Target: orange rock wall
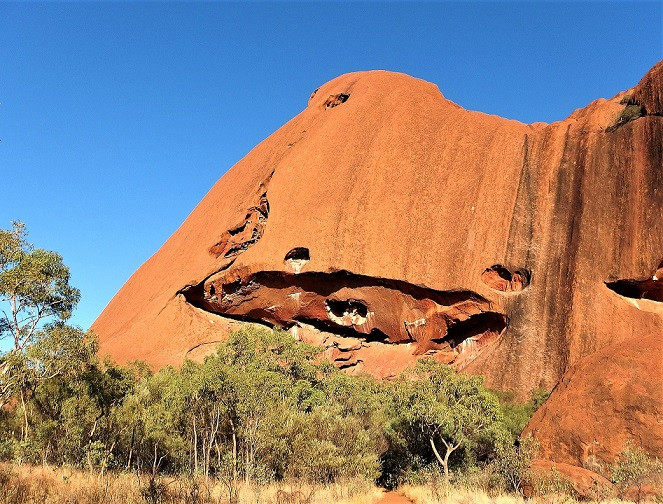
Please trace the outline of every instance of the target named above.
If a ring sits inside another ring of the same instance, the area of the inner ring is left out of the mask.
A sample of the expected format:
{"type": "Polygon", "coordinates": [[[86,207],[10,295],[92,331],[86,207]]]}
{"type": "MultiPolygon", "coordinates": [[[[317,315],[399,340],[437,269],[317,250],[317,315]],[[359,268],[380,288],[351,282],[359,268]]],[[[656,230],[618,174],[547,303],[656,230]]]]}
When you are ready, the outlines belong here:
{"type": "Polygon", "coordinates": [[[650,276],[663,255],[662,130],[660,117],[644,117],[609,131],[622,108],[621,94],[610,100],[599,100],[558,123],[529,125],[465,110],[445,99],[434,85],[401,74],[370,72],[344,75],[319,88],[304,111],[255,148],[222,177],[165,245],[131,277],[92,326],[101,336],[101,349],[122,361],[139,358],[161,365],[179,362],[187,350],[204,341],[221,339],[231,322],[191,308],[178,292],[227,267],[230,260],[210,252],[229,231],[244,221],[265,185],[270,212],[259,240],[234,258],[227,272],[287,271],[283,258],[293,247],[308,247],[311,255],[303,270],[313,272],[343,270],[371,277],[396,279],[442,291],[467,290],[477,293],[509,317],[509,326],[496,344],[473,359],[469,371],[487,374],[489,384],[523,393],[537,386],[552,387],[570,363],[607,345],[662,331],[661,310],[642,311],[606,287],[604,281],[650,276]],[[531,283],[522,292],[500,292],[485,285],[480,274],[493,264],[531,271],[531,283]],[[329,107],[329,96],[349,94],[347,101],[329,107]]]}
{"type": "MultiPolygon", "coordinates": [[[[634,387],[646,379],[660,385],[663,326],[662,280],[655,275],[663,257],[663,123],[661,102],[663,66],[660,62],[634,89],[593,102],[559,123],[529,125],[464,109],[445,99],[434,85],[405,75],[379,71],[346,74],[324,85],[311,95],[307,108],[254,149],[220,179],[171,238],[125,284],[92,326],[100,336],[101,353],[109,353],[121,362],[142,358],[157,366],[180,363],[188,355],[200,356],[246,321],[289,327],[297,337],[328,347],[326,354],[343,368],[392,377],[420,354],[432,355],[469,372],[485,374],[489,386],[516,391],[522,399],[535,387],[552,388],[567,370],[582,369],[591,376],[583,382],[577,370],[568,383],[574,394],[558,391],[530,427],[546,440],[544,459],[580,464],[587,440],[573,437],[571,424],[587,421],[587,432],[601,429],[600,409],[592,397],[594,384],[603,383],[604,361],[585,360],[606,351],[628,360],[618,349],[637,353],[641,340],[652,363],[624,382],[634,387]],[[620,115],[628,105],[640,107],[642,116],[624,123],[620,115]],[[566,412],[569,426],[544,421],[566,412]],[[557,452],[552,445],[564,439],[571,444],[557,452]],[[572,397],[573,409],[563,409],[564,397],[572,397]],[[597,416],[583,417],[591,409],[597,416]]],[[[618,408],[612,414],[621,439],[632,431],[618,408]]],[[[600,396],[614,402],[631,392],[609,386],[600,396]]],[[[649,425],[661,438],[661,425],[642,420],[639,425],[649,425]]],[[[617,452],[616,444],[605,449],[607,458],[617,452]]]]}

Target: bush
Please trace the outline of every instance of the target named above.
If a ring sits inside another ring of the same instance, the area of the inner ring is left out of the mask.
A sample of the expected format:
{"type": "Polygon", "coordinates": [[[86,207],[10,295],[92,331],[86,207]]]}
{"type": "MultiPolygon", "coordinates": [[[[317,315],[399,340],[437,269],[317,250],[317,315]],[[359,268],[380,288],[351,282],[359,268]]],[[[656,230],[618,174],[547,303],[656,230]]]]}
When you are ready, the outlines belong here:
{"type": "Polygon", "coordinates": [[[652,457],[643,449],[635,444],[633,440],[629,439],[626,443],[623,450],[618,454],[612,466],[611,479],[621,493],[630,487],[635,487],[638,491],[638,495],[642,493],[642,487],[646,484],[650,483],[656,476],[660,476],[663,472],[663,463],[657,459],[652,457]]]}
{"type": "Polygon", "coordinates": [[[527,435],[516,443],[510,444],[504,444],[498,447],[496,459],[493,464],[495,470],[502,480],[503,487],[508,490],[522,494],[522,485],[529,475],[529,470],[532,460],[535,458],[539,448],[537,441],[529,435],[527,435]]]}
{"type": "Polygon", "coordinates": [[[553,503],[575,502],[577,496],[571,483],[559,473],[558,469],[553,466],[547,474],[538,475],[532,478],[533,490],[534,495],[541,496],[546,498],[546,502],[553,503]]]}
{"type": "Polygon", "coordinates": [[[611,129],[614,129],[620,126],[645,115],[645,110],[641,105],[635,104],[627,104],[621,112],[617,118],[611,129]]]}
{"type": "Polygon", "coordinates": [[[531,418],[538,409],[543,405],[550,395],[552,391],[541,388],[537,388],[530,391],[530,400],[527,402],[518,402],[515,398],[513,392],[504,392],[494,391],[500,400],[500,405],[505,426],[511,434],[514,440],[518,438],[531,418]]]}

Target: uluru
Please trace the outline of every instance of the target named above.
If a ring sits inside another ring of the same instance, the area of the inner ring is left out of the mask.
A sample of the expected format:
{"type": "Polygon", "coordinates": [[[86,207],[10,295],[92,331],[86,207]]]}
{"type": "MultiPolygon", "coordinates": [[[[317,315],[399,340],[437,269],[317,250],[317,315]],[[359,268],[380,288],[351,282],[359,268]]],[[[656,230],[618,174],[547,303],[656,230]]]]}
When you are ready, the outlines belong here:
{"type": "Polygon", "coordinates": [[[295,338],[322,346],[327,357],[345,371],[390,379],[421,356],[431,356],[466,373],[483,374],[488,386],[526,397],[533,388],[555,389],[526,429],[541,441],[541,459],[593,469],[612,461],[626,439],[635,436],[650,454],[663,458],[663,118],[663,62],[659,62],[631,89],[594,101],[559,122],[527,124],[465,109],[445,98],[436,85],[400,73],[373,71],[344,74],[302,97],[303,111],[254,148],[213,186],[176,232],[123,286],[92,326],[100,337],[100,351],[123,363],[141,358],[157,368],[207,354],[234,329],[251,322],[287,329],[295,338]]]}

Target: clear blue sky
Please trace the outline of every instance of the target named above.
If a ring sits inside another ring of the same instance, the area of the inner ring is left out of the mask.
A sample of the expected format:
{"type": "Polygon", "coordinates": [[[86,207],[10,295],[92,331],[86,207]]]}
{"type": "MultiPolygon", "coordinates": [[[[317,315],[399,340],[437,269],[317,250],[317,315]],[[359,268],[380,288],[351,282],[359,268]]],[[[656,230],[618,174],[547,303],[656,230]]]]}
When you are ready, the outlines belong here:
{"type": "Polygon", "coordinates": [[[73,322],[87,328],[128,277],[167,239],[214,183],[230,167],[259,142],[305,107],[312,89],[342,73],[370,69],[395,69],[436,83],[446,97],[465,107],[528,122],[560,120],[597,97],[609,97],[636,84],[642,75],[663,56],[661,2],[509,3],[86,3],[0,3],[0,227],[7,229],[14,218],[26,222],[34,245],[60,252],[72,270],[72,283],[83,291],[73,322]]]}

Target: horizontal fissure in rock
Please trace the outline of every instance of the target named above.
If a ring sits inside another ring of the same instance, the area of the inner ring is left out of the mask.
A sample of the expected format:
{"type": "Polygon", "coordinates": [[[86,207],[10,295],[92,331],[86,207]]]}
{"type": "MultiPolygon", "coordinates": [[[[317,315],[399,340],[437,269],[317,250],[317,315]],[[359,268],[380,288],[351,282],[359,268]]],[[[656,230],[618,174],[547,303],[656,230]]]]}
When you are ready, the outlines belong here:
{"type": "Polygon", "coordinates": [[[346,271],[291,273],[279,271],[263,271],[237,278],[237,272],[221,271],[195,286],[185,288],[181,292],[189,303],[201,309],[234,319],[261,323],[274,327],[289,328],[299,323],[308,324],[316,329],[345,337],[357,338],[367,343],[401,344],[412,343],[417,354],[436,350],[460,354],[468,350],[475,352],[497,339],[508,326],[507,316],[492,310],[490,302],[475,292],[464,290],[441,291],[393,279],[378,278],[354,274],[346,271]]]}
{"type": "Polygon", "coordinates": [[[638,300],[640,299],[663,303],[663,260],[652,276],[643,280],[633,279],[622,279],[604,283],[607,287],[619,295],[628,298],[638,300]]]}

